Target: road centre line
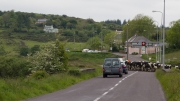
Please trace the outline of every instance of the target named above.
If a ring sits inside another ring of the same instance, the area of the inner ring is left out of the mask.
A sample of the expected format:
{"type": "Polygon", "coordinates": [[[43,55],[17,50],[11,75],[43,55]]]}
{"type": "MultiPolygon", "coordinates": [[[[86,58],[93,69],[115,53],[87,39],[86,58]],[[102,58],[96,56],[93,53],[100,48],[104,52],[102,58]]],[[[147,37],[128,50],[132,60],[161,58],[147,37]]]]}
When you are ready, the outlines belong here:
{"type": "Polygon", "coordinates": [[[97,101],[101,99],[101,98],[107,94],[116,87],[124,80],[133,75],[137,73],[139,71],[137,71],[135,72],[130,75],[129,75],[121,80],[107,91],[105,92],[100,96],[94,100],[92,101],[97,101]]]}

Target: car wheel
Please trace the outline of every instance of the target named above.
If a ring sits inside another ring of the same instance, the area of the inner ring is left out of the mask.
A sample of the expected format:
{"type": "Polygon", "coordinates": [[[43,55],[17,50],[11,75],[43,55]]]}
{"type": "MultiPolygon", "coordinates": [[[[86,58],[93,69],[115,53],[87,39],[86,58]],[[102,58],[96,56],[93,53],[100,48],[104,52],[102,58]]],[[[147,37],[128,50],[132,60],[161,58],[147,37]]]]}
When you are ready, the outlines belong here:
{"type": "Polygon", "coordinates": [[[122,77],[124,75],[120,74],[119,73],[119,77],[122,77]]]}
{"type": "Polygon", "coordinates": [[[103,78],[106,78],[108,76],[105,74],[103,74],[103,78]]]}

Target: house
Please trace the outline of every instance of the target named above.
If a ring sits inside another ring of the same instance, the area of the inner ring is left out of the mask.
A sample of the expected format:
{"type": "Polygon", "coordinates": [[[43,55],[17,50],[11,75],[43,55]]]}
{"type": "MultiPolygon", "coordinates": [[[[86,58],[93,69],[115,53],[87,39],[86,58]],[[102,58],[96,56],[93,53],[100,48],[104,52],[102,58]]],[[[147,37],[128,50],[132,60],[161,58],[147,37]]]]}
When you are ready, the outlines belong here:
{"type": "Polygon", "coordinates": [[[116,30],[117,35],[118,34],[122,34],[123,31],[120,31],[116,30]]]}
{"type": "Polygon", "coordinates": [[[159,47],[161,47],[157,42],[153,42],[143,36],[134,35],[133,37],[132,35],[132,37],[128,39],[128,43],[126,40],[125,44],[126,48],[125,46],[125,51],[126,53],[128,49],[128,54],[136,53],[141,54],[149,54],[159,52],[161,48],[159,47]],[[142,43],[145,42],[145,46],[142,46],[142,43]]]}
{"type": "Polygon", "coordinates": [[[44,29],[43,30],[48,33],[58,33],[58,29],[57,28],[53,28],[53,25],[49,26],[45,25],[44,29]]]}
{"type": "Polygon", "coordinates": [[[46,23],[47,19],[37,19],[39,20],[35,23],[38,24],[46,23]]]}

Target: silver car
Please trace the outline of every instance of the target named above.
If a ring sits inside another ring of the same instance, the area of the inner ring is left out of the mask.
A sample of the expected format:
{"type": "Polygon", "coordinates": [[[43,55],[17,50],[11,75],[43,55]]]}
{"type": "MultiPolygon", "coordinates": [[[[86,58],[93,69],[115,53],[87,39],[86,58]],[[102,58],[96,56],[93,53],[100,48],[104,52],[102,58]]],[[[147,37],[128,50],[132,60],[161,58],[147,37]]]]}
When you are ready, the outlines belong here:
{"type": "Polygon", "coordinates": [[[104,78],[108,76],[106,75],[119,75],[119,77],[120,77],[124,76],[122,75],[123,71],[122,64],[120,63],[122,63],[120,59],[118,58],[105,58],[103,66],[103,76],[104,78]]]}

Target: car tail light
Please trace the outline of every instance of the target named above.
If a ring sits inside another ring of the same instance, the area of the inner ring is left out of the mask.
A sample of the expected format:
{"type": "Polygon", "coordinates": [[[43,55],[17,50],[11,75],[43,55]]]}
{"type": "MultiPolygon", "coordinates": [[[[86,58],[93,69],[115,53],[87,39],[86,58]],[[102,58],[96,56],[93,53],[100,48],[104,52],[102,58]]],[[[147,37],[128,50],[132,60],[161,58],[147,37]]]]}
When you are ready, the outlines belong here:
{"type": "Polygon", "coordinates": [[[126,68],[126,66],[124,65],[122,65],[122,68],[126,68]]]}
{"type": "Polygon", "coordinates": [[[120,66],[119,71],[122,71],[120,66]]]}

